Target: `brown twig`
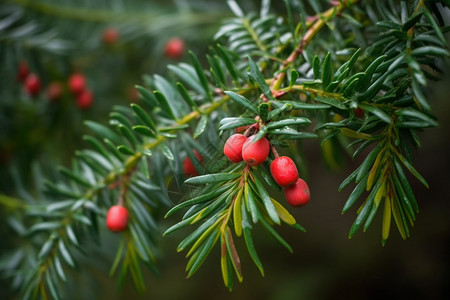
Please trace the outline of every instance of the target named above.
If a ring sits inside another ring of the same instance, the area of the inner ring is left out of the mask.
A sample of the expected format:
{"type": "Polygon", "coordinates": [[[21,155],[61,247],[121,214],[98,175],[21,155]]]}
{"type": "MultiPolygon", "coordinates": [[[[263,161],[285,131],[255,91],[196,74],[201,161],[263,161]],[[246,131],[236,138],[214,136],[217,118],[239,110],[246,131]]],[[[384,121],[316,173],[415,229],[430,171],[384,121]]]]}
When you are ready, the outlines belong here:
{"type": "MultiPolygon", "coordinates": [[[[298,46],[289,56],[284,62],[280,69],[285,69],[291,64],[302,54],[304,49],[325,24],[336,15],[342,12],[343,9],[359,1],[360,0],[349,0],[340,2],[329,9],[323,13],[317,16],[312,26],[307,30],[298,46]]],[[[286,70],[277,74],[271,84],[270,88],[273,95],[280,88],[283,81],[286,76],[286,70]]]]}

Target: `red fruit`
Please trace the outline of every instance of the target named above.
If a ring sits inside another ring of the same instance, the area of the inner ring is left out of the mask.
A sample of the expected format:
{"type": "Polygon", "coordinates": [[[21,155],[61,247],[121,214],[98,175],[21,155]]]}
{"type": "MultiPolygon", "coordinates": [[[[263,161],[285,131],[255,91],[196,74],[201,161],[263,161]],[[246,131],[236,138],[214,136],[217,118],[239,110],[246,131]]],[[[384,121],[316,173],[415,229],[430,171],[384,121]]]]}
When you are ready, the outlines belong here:
{"type": "Polygon", "coordinates": [[[109,208],[106,218],[106,224],[109,230],[113,231],[114,232],[119,232],[125,230],[127,226],[128,222],[128,218],[129,218],[127,209],[124,207],[120,205],[116,205],[109,208]]]}
{"type": "Polygon", "coordinates": [[[185,44],[183,40],[179,38],[172,38],[167,41],[165,48],[165,52],[164,52],[166,57],[174,59],[178,59],[181,58],[185,51],[185,44]]]}
{"type": "Polygon", "coordinates": [[[102,38],[103,42],[109,45],[112,45],[116,43],[119,37],[119,33],[117,29],[112,27],[105,29],[102,34],[102,38]]]}
{"type": "Polygon", "coordinates": [[[27,63],[23,61],[22,61],[19,66],[18,75],[17,74],[19,82],[23,82],[27,77],[29,73],[29,68],[27,63]]]}
{"type": "Polygon", "coordinates": [[[253,166],[259,165],[265,161],[270,151],[269,141],[264,137],[255,142],[253,142],[255,135],[248,138],[245,142],[242,148],[242,158],[248,165],[253,166]]]}
{"type": "Polygon", "coordinates": [[[32,73],[28,75],[25,80],[25,89],[28,94],[32,96],[36,96],[39,92],[41,88],[41,83],[40,79],[36,74],[32,73]]]}
{"type": "Polygon", "coordinates": [[[280,156],[272,161],[270,168],[272,176],[279,186],[285,187],[296,183],[298,178],[298,171],[294,162],[292,159],[286,156],[280,156]]]}
{"type": "Polygon", "coordinates": [[[84,90],[78,95],[77,96],[76,100],[76,104],[79,108],[83,110],[87,109],[91,107],[93,102],[93,93],[89,90],[84,90]]]}
{"type": "MultiPolygon", "coordinates": [[[[198,176],[198,172],[194,166],[190,158],[188,157],[187,156],[183,162],[183,171],[185,175],[190,176],[198,176]]],[[[194,153],[197,158],[201,163],[202,160],[202,156],[197,152],[199,151],[194,150],[194,153]]]]}
{"type": "Polygon", "coordinates": [[[310,193],[309,188],[306,182],[300,178],[299,177],[296,183],[285,188],[284,191],[285,197],[288,203],[292,206],[297,207],[302,206],[308,203],[310,199],[310,193]]]}
{"type": "Polygon", "coordinates": [[[47,88],[47,96],[50,102],[58,101],[62,96],[63,92],[63,87],[61,83],[57,82],[52,82],[47,88]]]}
{"type": "Polygon", "coordinates": [[[248,138],[241,134],[232,134],[227,140],[224,146],[223,152],[231,162],[237,163],[243,160],[242,153],[242,148],[247,139],[248,138]]]}
{"type": "Polygon", "coordinates": [[[70,91],[74,94],[77,95],[84,91],[86,87],[86,80],[84,75],[79,73],[75,73],[71,75],[68,82],[70,91]]]}

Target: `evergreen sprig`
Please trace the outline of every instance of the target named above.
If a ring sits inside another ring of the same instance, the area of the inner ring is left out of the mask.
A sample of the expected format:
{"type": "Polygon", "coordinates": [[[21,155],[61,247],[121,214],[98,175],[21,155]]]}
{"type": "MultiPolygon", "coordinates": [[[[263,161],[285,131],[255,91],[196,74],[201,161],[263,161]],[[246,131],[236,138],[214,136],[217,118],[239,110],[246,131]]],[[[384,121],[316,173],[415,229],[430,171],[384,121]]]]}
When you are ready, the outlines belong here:
{"type": "MultiPolygon", "coordinates": [[[[190,258],[187,266],[188,278],[196,272],[218,240],[220,240],[221,256],[221,268],[224,283],[231,291],[233,284],[232,268],[241,283],[243,279],[243,275],[239,256],[234,243],[233,233],[230,227],[234,227],[235,236],[239,237],[243,234],[248,251],[263,276],[264,269],[254,246],[251,234],[252,224],[260,222],[275,239],[292,252],[292,248],[275,230],[273,226],[278,225],[282,222],[301,230],[305,229],[297,224],[295,218],[277,201],[268,194],[263,184],[264,179],[271,181],[262,169],[249,167],[241,163],[226,169],[227,173],[219,173],[193,177],[185,182],[189,184],[198,184],[207,185],[196,196],[177,205],[170,210],[166,216],[170,215],[183,208],[191,206],[187,213],[183,216],[183,220],[169,228],[165,233],[166,235],[184,227],[204,220],[203,224],[181,242],[177,248],[178,252],[192,246],[186,256],[190,258]]],[[[276,186],[272,179],[271,185],[276,186]]]]}
{"type": "Polygon", "coordinates": [[[145,76],[145,84],[138,87],[142,102],[128,106],[116,106],[111,113],[109,127],[92,121],[84,122],[94,134],[84,137],[91,147],[77,152],[71,168],[61,167],[55,180],[45,181],[45,200],[21,202],[8,198],[1,200],[24,214],[15,221],[20,224],[22,238],[32,241],[32,259],[27,261],[28,253],[18,250],[14,267],[21,266],[18,273],[11,272],[11,264],[1,264],[9,275],[20,281],[24,299],[43,298],[60,299],[60,284],[68,279],[67,267],[77,267],[75,251],[83,251],[82,242],[98,239],[106,209],[119,201],[130,211],[130,223],[123,234],[110,273],[117,273],[121,283],[129,272],[138,291],[145,290],[140,264],[155,270],[160,212],[171,206],[165,178],[175,178],[181,190],[196,185],[192,195],[168,210],[167,217],[188,207],[181,221],[166,230],[165,235],[189,225],[201,224],[178,244],[178,252],[188,248],[188,278],[196,272],[216,243],[220,241],[222,278],[231,291],[233,284],[233,270],[240,282],[244,277],[234,239],[243,235],[248,252],[259,270],[265,274],[250,232],[258,222],[282,245],[291,251],[291,247],[273,228],[282,223],[304,230],[289,212],[271,194],[271,189],[279,189],[268,172],[268,161],[256,168],[241,163],[231,166],[223,157],[221,136],[241,126],[256,126],[256,140],[267,136],[273,147],[296,146],[302,139],[321,137],[326,161],[337,165],[333,154],[336,140],[343,146],[354,150],[353,157],[366,155],[359,167],[344,180],[339,190],[356,183],[342,210],[347,212],[360,198],[364,198],[349,234],[351,238],[361,226],[367,231],[383,201],[382,244],[386,243],[393,218],[402,238],[407,238],[419,207],[405,170],[427,187],[427,182],[414,167],[411,147],[421,146],[416,132],[437,125],[424,91],[428,78],[437,79],[440,60],[448,57],[439,14],[432,8],[436,2],[416,1],[411,6],[404,2],[362,1],[331,1],[331,7],[321,14],[317,1],[307,1],[317,14],[307,19],[303,1],[286,1],[289,16],[285,19],[269,13],[268,1],[264,1],[260,14],[245,13],[234,0],[228,2],[236,17],[224,22],[216,37],[218,44],[210,49],[205,62],[190,51],[191,64],[169,65],[170,76],[145,76]],[[199,174],[184,181],[181,160],[187,156],[199,174]],[[301,14],[299,21],[294,15],[301,14]]]}

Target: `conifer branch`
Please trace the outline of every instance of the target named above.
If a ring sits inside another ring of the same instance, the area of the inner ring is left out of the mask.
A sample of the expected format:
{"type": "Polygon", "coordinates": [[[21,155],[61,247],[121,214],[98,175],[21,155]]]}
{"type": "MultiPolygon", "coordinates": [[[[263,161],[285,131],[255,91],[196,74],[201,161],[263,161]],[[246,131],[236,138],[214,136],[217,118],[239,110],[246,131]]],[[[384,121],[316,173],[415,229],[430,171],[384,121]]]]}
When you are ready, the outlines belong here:
{"type": "MultiPolygon", "coordinates": [[[[330,1],[331,7],[298,27],[305,25],[305,32],[298,44],[291,45],[296,38],[295,26],[285,27],[272,15],[245,14],[235,1],[228,1],[237,18],[225,21],[215,37],[221,42],[206,55],[206,71],[194,53],[190,52],[191,64],[170,65],[170,80],[158,75],[144,77],[146,88],[137,85],[142,101],[128,107],[116,106],[110,116],[110,128],[94,122],[85,122],[95,135],[84,138],[94,148],[76,152],[71,170],[61,166],[58,179],[45,182],[46,194],[42,200],[26,202],[0,194],[0,203],[24,217],[23,229],[31,224],[23,238],[32,239],[35,263],[27,263],[21,258],[21,274],[31,269],[23,283],[23,298],[61,298],[60,287],[67,279],[65,265],[73,267],[78,263],[72,251],[89,238],[89,232],[97,239],[98,219],[104,220],[105,210],[115,204],[130,211],[130,219],[122,235],[110,274],[118,274],[119,284],[130,274],[137,290],[142,293],[146,287],[141,270],[141,264],[155,270],[154,245],[160,230],[156,219],[162,205],[171,206],[166,217],[186,209],[180,220],[165,231],[164,237],[182,228],[195,228],[178,244],[177,251],[188,249],[187,278],[197,272],[215,245],[220,243],[220,263],[223,282],[230,291],[233,286],[233,272],[241,283],[243,278],[237,238],[243,238],[248,253],[263,276],[264,270],[252,238],[253,227],[259,225],[282,246],[292,253],[292,247],[276,230],[282,224],[304,231],[281,201],[271,197],[273,191],[283,191],[287,202],[295,207],[305,203],[293,202],[288,193],[301,182],[298,173],[290,183],[280,184],[271,164],[284,156],[276,148],[286,147],[291,155],[302,155],[296,146],[304,139],[321,137],[320,146],[326,163],[337,169],[341,165],[336,156],[342,146],[354,158],[362,155],[361,163],[341,184],[339,191],[352,184],[356,184],[342,208],[343,214],[360,202],[348,236],[353,237],[359,229],[368,230],[382,205],[381,241],[384,247],[394,222],[403,240],[409,236],[419,207],[405,170],[428,189],[428,183],[413,165],[413,150],[421,144],[415,131],[438,126],[423,89],[432,69],[439,70],[437,61],[449,56],[436,15],[422,0],[409,9],[405,3],[375,1],[373,10],[371,1],[330,1]],[[246,141],[267,142],[269,154],[256,164],[255,159],[245,159],[240,151],[234,160],[224,152],[222,137],[236,135],[246,141]],[[168,199],[167,180],[173,175],[181,189],[193,191],[173,207],[168,199]],[[320,34],[324,36],[324,43],[314,43],[320,34]],[[322,30],[332,21],[331,31],[322,30]],[[364,9],[370,6],[370,15],[364,15],[364,9]],[[184,169],[191,164],[190,174],[184,169]],[[359,2],[359,9],[350,9],[359,2]],[[348,30],[350,23],[356,27],[348,30]]],[[[74,11],[63,5],[21,0],[8,1],[48,16],[57,14],[62,18],[95,22],[125,22],[157,25],[152,30],[162,30],[175,25],[162,15],[149,20],[145,11],[131,17],[130,12],[117,13],[86,8],[74,11]]],[[[175,23],[189,21],[190,26],[213,22],[219,13],[203,17],[194,12],[186,12],[175,23]]],[[[0,35],[8,36],[9,32],[0,30],[0,35]]],[[[14,269],[7,274],[18,274],[14,269]]]]}
{"type": "MultiPolygon", "coordinates": [[[[346,8],[358,2],[359,0],[348,0],[340,1],[337,5],[332,7],[323,13],[318,15],[316,19],[309,29],[306,31],[297,47],[286,59],[283,64],[280,68],[280,70],[286,70],[288,66],[290,66],[303,52],[303,50],[320,30],[323,28],[326,23],[336,16],[337,16],[346,8]]],[[[271,89],[273,92],[279,90],[286,75],[286,71],[280,71],[275,77],[271,85],[271,89]]]]}

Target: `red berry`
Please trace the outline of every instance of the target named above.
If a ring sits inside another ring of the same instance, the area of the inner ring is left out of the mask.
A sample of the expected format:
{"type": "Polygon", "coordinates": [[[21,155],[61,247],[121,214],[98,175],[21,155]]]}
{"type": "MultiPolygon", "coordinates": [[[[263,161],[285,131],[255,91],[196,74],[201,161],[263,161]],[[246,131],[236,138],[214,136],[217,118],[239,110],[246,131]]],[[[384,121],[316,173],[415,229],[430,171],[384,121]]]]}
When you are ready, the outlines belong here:
{"type": "Polygon", "coordinates": [[[124,207],[120,205],[116,205],[109,208],[106,218],[106,224],[109,230],[113,231],[114,232],[119,232],[125,230],[127,226],[128,222],[128,218],[129,218],[127,209],[124,207]]]}
{"type": "Polygon", "coordinates": [[[278,185],[285,187],[290,185],[296,183],[298,178],[298,173],[297,168],[293,160],[286,156],[280,156],[273,160],[270,166],[272,176],[278,185]]]}
{"type": "Polygon", "coordinates": [[[105,44],[112,45],[116,43],[119,37],[119,33],[117,29],[112,27],[105,29],[102,34],[102,39],[105,44]]]}
{"type": "Polygon", "coordinates": [[[86,86],[86,80],[84,75],[79,73],[75,73],[71,75],[68,82],[70,91],[74,94],[78,95],[79,94],[85,90],[86,86]]]}
{"type": "Polygon", "coordinates": [[[237,163],[243,160],[242,155],[242,148],[244,144],[247,139],[248,138],[241,134],[232,134],[227,140],[224,146],[223,152],[231,162],[237,163]]]}
{"type": "Polygon", "coordinates": [[[52,82],[47,88],[47,96],[50,102],[58,101],[62,96],[63,92],[63,87],[61,83],[57,82],[52,82]]]}
{"type": "Polygon", "coordinates": [[[25,80],[25,88],[27,93],[32,96],[36,96],[39,92],[41,88],[41,83],[40,79],[36,74],[32,73],[30,74],[29,74],[25,80]]]}
{"type": "Polygon", "coordinates": [[[27,77],[29,73],[29,69],[28,64],[24,61],[22,61],[19,66],[18,73],[18,80],[21,82],[23,82],[27,77]]]}
{"type": "Polygon", "coordinates": [[[309,188],[306,182],[300,178],[299,177],[296,183],[285,188],[284,191],[285,197],[287,201],[290,205],[295,207],[302,206],[308,203],[310,199],[310,193],[309,188]]]}
{"type": "Polygon", "coordinates": [[[358,108],[354,109],[354,115],[359,118],[362,118],[364,116],[364,112],[360,107],[356,107],[358,108]]]}
{"type": "Polygon", "coordinates": [[[253,166],[259,165],[265,161],[270,151],[269,141],[264,137],[255,142],[253,142],[255,135],[248,138],[245,142],[242,148],[242,158],[248,165],[253,166]]]}
{"type": "MultiPolygon", "coordinates": [[[[184,161],[183,162],[183,172],[188,176],[198,176],[198,172],[189,157],[186,157],[184,161]]],[[[200,162],[202,161],[202,157],[198,151],[194,150],[194,153],[197,158],[200,162]]]]}
{"type": "Polygon", "coordinates": [[[169,58],[176,59],[177,59],[181,58],[184,53],[185,49],[185,44],[183,40],[179,38],[172,38],[167,41],[165,48],[165,56],[169,58]]]}
{"type": "Polygon", "coordinates": [[[93,93],[89,90],[83,90],[78,96],[77,94],[76,102],[77,106],[81,109],[83,110],[87,109],[91,107],[93,102],[93,93]]]}

